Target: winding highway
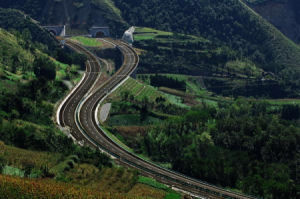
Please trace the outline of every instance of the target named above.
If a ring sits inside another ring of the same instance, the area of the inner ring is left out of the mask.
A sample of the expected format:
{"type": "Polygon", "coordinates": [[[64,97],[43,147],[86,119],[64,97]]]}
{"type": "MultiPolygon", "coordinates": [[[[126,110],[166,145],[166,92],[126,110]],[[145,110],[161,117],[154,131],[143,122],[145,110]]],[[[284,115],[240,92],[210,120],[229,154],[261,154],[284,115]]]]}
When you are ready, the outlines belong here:
{"type": "Polygon", "coordinates": [[[101,73],[101,67],[96,56],[83,47],[67,39],[66,45],[79,52],[86,54],[88,58],[86,66],[86,71],[82,79],[79,83],[60,105],[57,114],[57,123],[62,127],[68,129],[72,138],[82,145],[85,144],[99,149],[107,154],[123,165],[138,169],[143,173],[156,179],[161,182],[169,185],[176,190],[180,190],[191,195],[203,198],[212,198],[210,199],[221,198],[252,199],[255,197],[248,196],[238,193],[232,192],[186,176],[182,174],[166,169],[148,161],[144,160],[123,148],[108,137],[105,132],[98,123],[97,114],[99,103],[107,97],[107,95],[128,78],[138,66],[139,58],[134,49],[121,41],[110,40],[123,54],[123,65],[113,76],[100,86],[93,88],[101,73]]]}

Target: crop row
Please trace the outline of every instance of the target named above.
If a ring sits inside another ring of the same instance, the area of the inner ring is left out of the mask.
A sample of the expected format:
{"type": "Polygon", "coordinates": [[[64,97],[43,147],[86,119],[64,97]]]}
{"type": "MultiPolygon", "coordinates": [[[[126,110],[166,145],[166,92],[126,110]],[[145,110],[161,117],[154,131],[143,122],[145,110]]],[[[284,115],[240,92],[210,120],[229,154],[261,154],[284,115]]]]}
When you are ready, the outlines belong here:
{"type": "Polygon", "coordinates": [[[46,199],[51,198],[58,199],[87,199],[91,198],[100,199],[118,199],[141,198],[135,196],[119,193],[101,192],[95,189],[91,189],[65,183],[56,182],[52,180],[48,180],[36,179],[34,180],[15,177],[0,175],[0,199],[5,198],[16,199],[21,197],[24,199],[42,199],[40,198],[46,199]]]}

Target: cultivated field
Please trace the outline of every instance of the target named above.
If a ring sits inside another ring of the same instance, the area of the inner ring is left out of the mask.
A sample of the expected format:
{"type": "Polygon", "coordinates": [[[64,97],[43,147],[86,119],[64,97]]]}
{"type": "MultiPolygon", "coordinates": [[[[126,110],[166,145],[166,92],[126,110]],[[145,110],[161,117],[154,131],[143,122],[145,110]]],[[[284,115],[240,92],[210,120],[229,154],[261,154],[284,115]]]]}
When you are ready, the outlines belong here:
{"type": "Polygon", "coordinates": [[[132,78],[129,78],[127,81],[114,92],[110,96],[110,98],[120,98],[122,93],[127,92],[128,92],[134,96],[134,98],[140,101],[141,101],[146,97],[148,98],[149,102],[154,102],[157,97],[164,97],[164,94],[158,91],[158,90],[151,86],[143,84],[139,82],[132,78]]]}

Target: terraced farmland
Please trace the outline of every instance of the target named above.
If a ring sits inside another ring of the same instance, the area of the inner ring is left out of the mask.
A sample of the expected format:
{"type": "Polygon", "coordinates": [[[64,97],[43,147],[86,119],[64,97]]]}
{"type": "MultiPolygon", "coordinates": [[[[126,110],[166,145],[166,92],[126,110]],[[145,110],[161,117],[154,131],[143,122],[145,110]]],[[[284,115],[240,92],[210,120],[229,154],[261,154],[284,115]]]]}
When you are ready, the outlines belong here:
{"type": "Polygon", "coordinates": [[[174,33],[162,31],[150,28],[144,27],[136,27],[134,36],[134,40],[147,40],[152,39],[158,36],[169,36],[173,34],[174,33]]]}
{"type": "Polygon", "coordinates": [[[126,82],[115,91],[110,97],[113,98],[120,98],[123,92],[128,92],[135,97],[136,100],[141,101],[146,97],[148,98],[149,102],[154,102],[157,97],[165,97],[164,94],[155,89],[154,87],[142,84],[132,78],[129,78],[126,82]]]}

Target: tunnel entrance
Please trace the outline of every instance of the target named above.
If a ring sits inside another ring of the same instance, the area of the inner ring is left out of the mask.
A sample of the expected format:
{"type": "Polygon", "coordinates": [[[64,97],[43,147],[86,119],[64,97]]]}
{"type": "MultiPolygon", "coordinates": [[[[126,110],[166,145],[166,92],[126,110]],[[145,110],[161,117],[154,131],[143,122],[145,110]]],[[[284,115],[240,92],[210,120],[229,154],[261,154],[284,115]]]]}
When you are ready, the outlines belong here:
{"type": "Polygon", "coordinates": [[[52,30],[49,30],[50,33],[55,36],[57,35],[56,31],[52,30]]]}
{"type": "Polygon", "coordinates": [[[105,37],[105,34],[102,32],[100,31],[96,33],[96,38],[101,38],[105,37]]]}

